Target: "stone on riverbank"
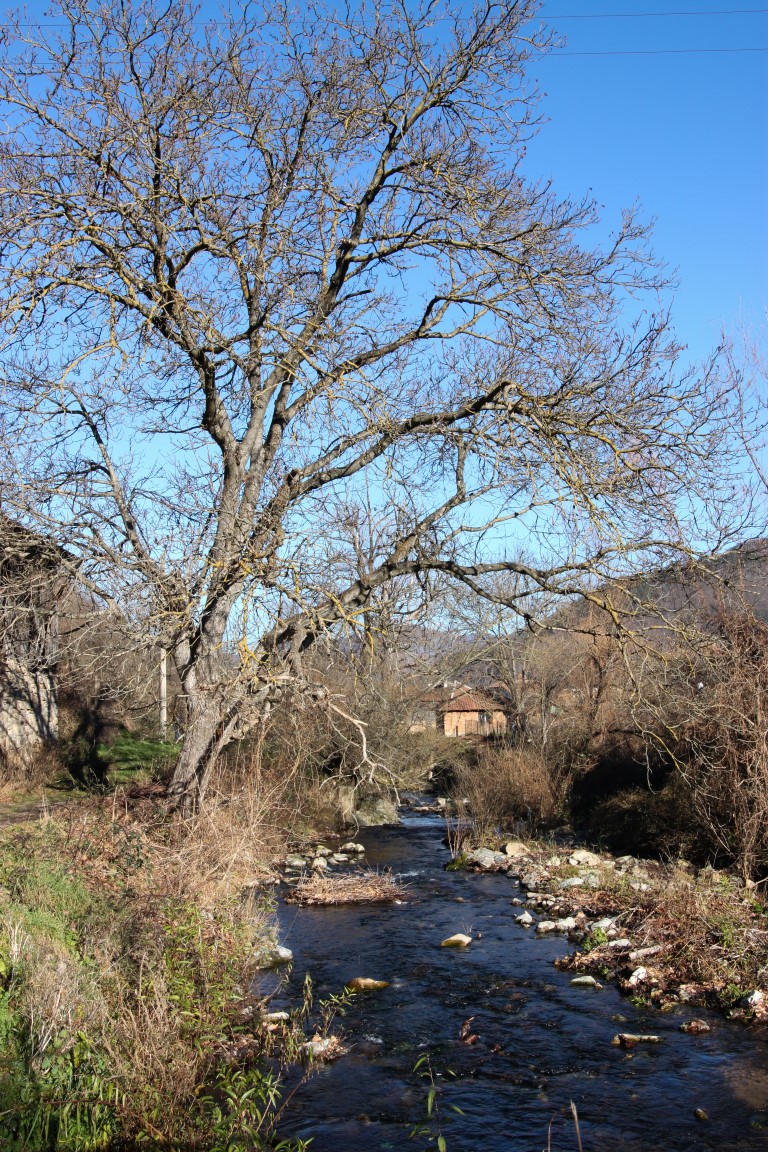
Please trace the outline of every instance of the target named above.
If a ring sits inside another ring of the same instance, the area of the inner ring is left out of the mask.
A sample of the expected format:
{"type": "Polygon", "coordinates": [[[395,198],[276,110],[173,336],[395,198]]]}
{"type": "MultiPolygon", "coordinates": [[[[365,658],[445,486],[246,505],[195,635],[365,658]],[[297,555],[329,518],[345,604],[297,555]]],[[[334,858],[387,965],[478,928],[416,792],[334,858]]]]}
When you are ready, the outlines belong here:
{"type": "Polygon", "coordinates": [[[517,858],[530,855],[530,850],[522,841],[509,841],[504,846],[504,853],[511,858],[517,858]]]}
{"type": "Polygon", "coordinates": [[[522,914],[515,917],[515,922],[525,928],[529,927],[534,923],[534,919],[528,911],[524,911],[522,914]]]}
{"type": "Polygon", "coordinates": [[[474,866],[484,870],[492,871],[509,867],[509,857],[504,853],[485,848],[479,848],[467,853],[465,860],[468,866],[474,866]]]}
{"type": "Polygon", "coordinates": [[[570,982],[571,986],[580,987],[589,987],[599,990],[604,986],[598,982],[594,976],[588,975],[574,977],[570,982]]]}

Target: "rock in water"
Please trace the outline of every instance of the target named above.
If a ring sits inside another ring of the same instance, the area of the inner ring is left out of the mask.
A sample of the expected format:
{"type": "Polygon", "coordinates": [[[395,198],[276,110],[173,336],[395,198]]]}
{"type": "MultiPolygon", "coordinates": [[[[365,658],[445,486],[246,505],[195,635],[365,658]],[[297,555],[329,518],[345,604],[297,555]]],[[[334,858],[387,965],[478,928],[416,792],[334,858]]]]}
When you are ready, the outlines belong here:
{"type": "Polygon", "coordinates": [[[352,991],[370,991],[382,989],[389,987],[389,982],[372,978],[360,977],[356,977],[346,983],[346,988],[352,991]]]}
{"type": "Polygon", "coordinates": [[[466,934],[461,933],[457,933],[441,941],[440,947],[448,947],[461,948],[469,946],[472,942],[472,937],[466,934]]]}
{"type": "Polygon", "coordinates": [[[572,978],[570,982],[571,986],[580,987],[588,987],[600,990],[603,986],[598,982],[594,976],[590,975],[583,975],[572,978]]]}
{"type": "Polygon", "coordinates": [[[613,1045],[622,1047],[628,1049],[633,1047],[638,1044],[642,1043],[657,1044],[661,1042],[659,1035],[649,1034],[639,1034],[623,1033],[615,1035],[612,1041],[613,1045]]]}
{"type": "Polygon", "coordinates": [[[680,1024],[680,1031],[694,1035],[706,1033],[712,1030],[709,1022],[699,1019],[694,1019],[680,1024]]]}

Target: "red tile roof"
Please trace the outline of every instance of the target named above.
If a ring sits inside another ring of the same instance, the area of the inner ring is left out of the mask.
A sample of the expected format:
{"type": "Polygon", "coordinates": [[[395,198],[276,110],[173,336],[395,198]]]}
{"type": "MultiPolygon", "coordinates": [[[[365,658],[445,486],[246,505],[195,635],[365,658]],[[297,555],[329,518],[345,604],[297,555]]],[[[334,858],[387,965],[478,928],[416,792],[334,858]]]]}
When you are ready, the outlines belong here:
{"type": "Polygon", "coordinates": [[[439,710],[445,712],[503,711],[500,702],[479,692],[466,692],[446,702],[439,710]]]}

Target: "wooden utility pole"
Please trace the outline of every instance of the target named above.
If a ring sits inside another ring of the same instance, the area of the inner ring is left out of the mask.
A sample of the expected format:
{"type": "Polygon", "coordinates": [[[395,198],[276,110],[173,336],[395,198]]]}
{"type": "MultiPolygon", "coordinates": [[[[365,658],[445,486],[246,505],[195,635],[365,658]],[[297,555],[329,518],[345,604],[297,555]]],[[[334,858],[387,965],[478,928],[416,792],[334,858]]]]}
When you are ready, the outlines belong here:
{"type": "Polygon", "coordinates": [[[160,659],[159,674],[160,678],[159,691],[159,723],[161,739],[167,741],[167,652],[165,648],[161,648],[160,653],[160,659]]]}

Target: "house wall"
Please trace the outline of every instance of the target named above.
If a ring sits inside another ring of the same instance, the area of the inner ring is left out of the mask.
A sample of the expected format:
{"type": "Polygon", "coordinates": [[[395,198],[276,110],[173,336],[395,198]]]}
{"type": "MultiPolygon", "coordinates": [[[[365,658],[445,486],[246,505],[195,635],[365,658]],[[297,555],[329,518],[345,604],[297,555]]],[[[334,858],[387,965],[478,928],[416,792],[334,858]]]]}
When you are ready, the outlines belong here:
{"type": "Polygon", "coordinates": [[[52,670],[31,670],[17,660],[7,659],[0,666],[0,757],[21,761],[27,761],[43,743],[56,739],[58,732],[58,704],[55,680],[52,670]]]}
{"type": "Polygon", "coordinates": [[[480,723],[478,711],[472,711],[464,712],[456,711],[443,713],[443,730],[445,735],[451,737],[459,737],[473,735],[481,735],[502,734],[506,731],[507,723],[505,714],[501,711],[494,711],[490,713],[490,723],[480,723]]]}

